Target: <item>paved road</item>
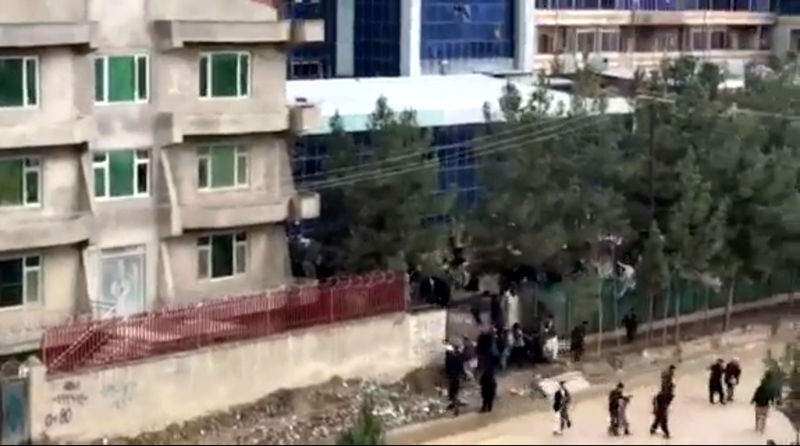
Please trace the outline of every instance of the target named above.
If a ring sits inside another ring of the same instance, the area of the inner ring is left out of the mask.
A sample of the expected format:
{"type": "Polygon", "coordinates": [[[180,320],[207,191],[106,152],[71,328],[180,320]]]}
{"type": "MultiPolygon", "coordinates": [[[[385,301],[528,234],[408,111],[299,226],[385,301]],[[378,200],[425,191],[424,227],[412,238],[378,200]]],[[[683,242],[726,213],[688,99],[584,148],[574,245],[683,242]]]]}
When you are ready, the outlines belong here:
{"type": "Polygon", "coordinates": [[[794,432],[788,420],[780,413],[771,410],[766,432],[763,436],[754,432],[754,416],[752,407],[747,404],[764,369],[759,358],[755,356],[743,362],[744,374],[737,401],[725,407],[709,405],[707,398],[707,375],[701,372],[680,376],[677,382],[677,395],[670,412],[671,440],[649,435],[649,424],[651,420],[651,401],[657,386],[633,388],[634,399],[628,411],[634,434],[629,437],[614,438],[607,435],[607,398],[602,396],[577,402],[573,410],[572,417],[575,426],[561,437],[553,437],[552,430],[554,421],[551,413],[540,412],[507,420],[467,433],[438,439],[428,444],[474,444],[489,445],[512,444],[552,444],[557,445],[580,444],[752,444],[765,444],[767,439],[773,439],[779,443],[787,444],[794,439],[794,432]]]}

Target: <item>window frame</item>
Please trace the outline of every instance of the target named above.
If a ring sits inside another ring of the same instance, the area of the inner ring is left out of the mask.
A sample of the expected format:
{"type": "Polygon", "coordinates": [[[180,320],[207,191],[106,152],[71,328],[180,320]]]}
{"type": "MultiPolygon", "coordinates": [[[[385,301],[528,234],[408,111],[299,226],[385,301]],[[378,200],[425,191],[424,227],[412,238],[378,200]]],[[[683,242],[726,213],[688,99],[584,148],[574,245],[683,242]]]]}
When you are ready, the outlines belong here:
{"type": "Polygon", "coordinates": [[[150,150],[146,149],[127,149],[125,150],[103,150],[91,152],[92,160],[92,195],[95,200],[100,201],[116,201],[140,198],[145,198],[151,196],[152,174],[152,159],[150,150]],[[133,194],[121,196],[110,196],[110,154],[116,152],[132,152],[133,160],[132,168],[133,170],[133,194]],[[104,169],[104,195],[100,196],[96,195],[96,175],[95,170],[99,168],[104,169]],[[140,165],[145,165],[147,172],[146,192],[139,192],[138,169],[140,165]],[[96,161],[95,157],[99,155],[104,155],[104,161],[96,161]],[[141,158],[138,156],[143,153],[148,156],[141,158]]]}
{"type": "Polygon", "coordinates": [[[620,28],[600,28],[599,33],[599,53],[616,53],[621,52],[621,48],[622,34],[620,28]],[[613,36],[616,44],[614,49],[609,50],[605,48],[606,36],[613,36]]]}
{"type": "Polygon", "coordinates": [[[0,312],[9,311],[15,311],[23,308],[35,306],[43,306],[43,255],[37,252],[20,255],[16,255],[0,256],[0,261],[8,260],[21,259],[22,263],[22,302],[18,305],[0,307],[0,312]],[[28,272],[37,272],[36,301],[29,301],[28,294],[29,283],[28,283],[28,272]],[[38,259],[37,265],[28,266],[28,259],[38,259]]]}
{"type": "MultiPolygon", "coordinates": [[[[134,54],[107,54],[95,55],[92,60],[93,61],[92,70],[96,74],[95,65],[98,60],[102,60],[103,68],[103,90],[104,96],[103,100],[98,101],[93,91],[93,101],[95,105],[104,106],[111,106],[137,104],[145,104],[150,102],[151,81],[150,76],[151,67],[149,54],[145,53],[136,53],[134,54]],[[134,59],[134,99],[131,101],[109,101],[109,59],[112,57],[130,57],[134,59]],[[139,83],[139,60],[144,60],[146,64],[145,81],[145,85],[146,93],[144,98],[140,98],[139,83]]],[[[95,83],[99,82],[95,77],[95,83]]]]}
{"type": "Polygon", "coordinates": [[[0,204],[0,211],[26,208],[33,209],[42,207],[42,163],[41,156],[36,155],[30,156],[19,155],[21,156],[0,156],[0,161],[11,161],[20,160],[22,163],[22,201],[20,204],[5,205],[0,204]],[[36,173],[37,177],[36,188],[37,186],[37,201],[28,203],[28,173],[36,173]],[[35,162],[35,164],[28,165],[29,162],[35,162]]]}
{"type": "Polygon", "coordinates": [[[588,55],[592,55],[598,53],[597,49],[598,47],[598,30],[595,28],[577,28],[575,31],[575,53],[583,55],[581,54],[587,53],[588,55]],[[591,36],[591,49],[588,51],[583,51],[581,48],[581,36],[591,36]]]}
{"type": "Polygon", "coordinates": [[[224,143],[211,144],[198,146],[196,151],[197,157],[197,190],[205,193],[210,192],[216,192],[230,190],[244,190],[250,188],[250,178],[251,160],[249,148],[245,144],[233,143],[230,144],[224,143]],[[234,184],[230,186],[212,187],[212,180],[213,166],[211,153],[214,148],[230,148],[234,148],[234,157],[233,172],[234,184]],[[246,161],[245,177],[242,183],[239,182],[239,165],[241,158],[246,161]],[[200,180],[201,162],[205,162],[205,169],[206,185],[201,187],[200,180]]]}
{"type": "Polygon", "coordinates": [[[40,107],[41,99],[41,68],[40,57],[36,55],[29,56],[25,55],[0,55],[0,60],[22,59],[22,74],[23,96],[23,104],[18,106],[0,106],[0,112],[5,111],[14,111],[24,109],[36,109],[40,107]],[[28,76],[27,61],[34,61],[36,71],[35,74],[36,78],[34,83],[36,102],[35,104],[28,103],[29,98],[28,85],[28,76]]]}
{"type": "MultiPolygon", "coordinates": [[[[198,67],[204,58],[207,60],[204,66],[206,82],[206,89],[198,96],[202,100],[237,100],[248,99],[252,96],[253,80],[253,58],[250,51],[230,50],[222,50],[218,51],[203,51],[199,53],[198,67]],[[214,55],[226,55],[235,54],[237,57],[237,71],[236,75],[237,83],[237,95],[233,96],[212,96],[213,76],[213,65],[212,60],[214,55]],[[247,93],[243,95],[241,93],[242,88],[241,61],[241,56],[246,56],[248,62],[247,66],[248,70],[247,77],[247,93]]],[[[201,87],[200,80],[204,74],[198,72],[198,93],[201,87]]]]}
{"type": "Polygon", "coordinates": [[[197,281],[218,281],[228,279],[247,274],[247,270],[249,263],[249,239],[247,231],[226,231],[209,233],[198,236],[196,240],[197,276],[197,281]],[[213,277],[213,237],[231,236],[232,250],[232,262],[230,275],[213,277]],[[237,254],[240,248],[243,250],[244,265],[239,265],[237,260],[238,256],[237,254]],[[206,275],[201,275],[200,263],[202,254],[205,258],[205,269],[206,275]],[[208,242],[203,243],[204,240],[208,242]]]}

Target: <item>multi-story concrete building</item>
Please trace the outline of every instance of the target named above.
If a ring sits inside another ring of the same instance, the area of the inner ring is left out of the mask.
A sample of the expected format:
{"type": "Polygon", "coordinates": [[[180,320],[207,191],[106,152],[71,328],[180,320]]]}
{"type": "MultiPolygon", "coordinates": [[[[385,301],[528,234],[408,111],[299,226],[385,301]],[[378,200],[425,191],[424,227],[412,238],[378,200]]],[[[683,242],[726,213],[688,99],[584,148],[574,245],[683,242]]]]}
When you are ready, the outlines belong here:
{"type": "Polygon", "coordinates": [[[533,18],[536,28],[537,48],[535,60],[536,67],[548,71],[569,71],[580,65],[586,56],[598,58],[608,69],[629,73],[639,68],[655,68],[664,59],[690,55],[709,62],[726,64],[735,71],[741,71],[746,64],[753,62],[765,62],[770,54],[771,33],[777,19],[770,0],[537,0],[537,7],[533,18]]]}
{"type": "Polygon", "coordinates": [[[790,51],[796,53],[800,52],[800,2],[793,0],[773,0],[778,2],[777,10],[779,14],[773,37],[775,54],[782,56],[790,51]]]}
{"type": "Polygon", "coordinates": [[[0,354],[36,349],[42,329],[77,316],[125,315],[157,307],[262,290],[290,280],[284,221],[317,216],[319,203],[315,196],[295,190],[287,146],[292,134],[316,126],[318,110],[308,105],[288,103],[285,95],[286,55],[292,43],[324,40],[324,24],[318,20],[289,20],[264,0],[3,0],[0,10],[0,354]]]}

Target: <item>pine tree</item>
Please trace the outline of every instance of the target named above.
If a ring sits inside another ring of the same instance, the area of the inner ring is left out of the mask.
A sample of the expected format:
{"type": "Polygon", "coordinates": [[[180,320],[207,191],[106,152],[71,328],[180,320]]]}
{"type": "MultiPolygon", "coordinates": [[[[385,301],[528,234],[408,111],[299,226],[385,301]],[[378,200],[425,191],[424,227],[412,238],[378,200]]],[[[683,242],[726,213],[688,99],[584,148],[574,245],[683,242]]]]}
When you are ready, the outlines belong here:
{"type": "Polygon", "coordinates": [[[638,289],[642,291],[647,297],[648,301],[648,321],[649,325],[648,336],[648,342],[652,337],[652,328],[654,320],[655,304],[655,298],[666,289],[669,278],[668,264],[664,251],[665,243],[664,238],[655,220],[651,226],[644,248],[642,257],[636,270],[637,274],[638,289]]]}

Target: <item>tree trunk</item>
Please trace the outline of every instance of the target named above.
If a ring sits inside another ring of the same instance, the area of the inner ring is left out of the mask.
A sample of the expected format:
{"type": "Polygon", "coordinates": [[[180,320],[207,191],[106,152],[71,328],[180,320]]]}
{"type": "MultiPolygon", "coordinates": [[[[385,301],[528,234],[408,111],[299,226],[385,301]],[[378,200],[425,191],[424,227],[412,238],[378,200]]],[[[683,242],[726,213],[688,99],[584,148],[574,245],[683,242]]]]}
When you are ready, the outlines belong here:
{"type": "Polygon", "coordinates": [[[648,344],[652,339],[654,319],[654,314],[655,310],[654,306],[655,302],[655,295],[652,291],[648,291],[649,293],[649,306],[648,323],[648,327],[647,338],[648,344]]]}
{"type": "Polygon", "coordinates": [[[621,337],[619,331],[620,326],[619,317],[619,300],[618,285],[615,278],[613,292],[613,319],[614,323],[613,327],[613,331],[615,335],[617,348],[621,348],[621,337]]]}
{"type": "Polygon", "coordinates": [[[671,294],[671,274],[668,274],[667,287],[664,299],[664,308],[662,322],[663,322],[662,333],[662,345],[666,345],[668,338],[668,314],[670,302],[671,294]]]}
{"type": "MultiPolygon", "coordinates": [[[[675,313],[674,317],[675,333],[674,337],[676,345],[679,345],[681,340],[680,335],[680,300],[681,296],[678,292],[674,299],[675,301],[675,313]]],[[[686,287],[684,285],[684,290],[686,287]]]]}
{"type": "Polygon", "coordinates": [[[704,333],[708,333],[709,329],[710,309],[710,294],[709,296],[710,291],[708,286],[704,286],[705,290],[704,314],[704,333]]]}
{"type": "Polygon", "coordinates": [[[730,328],[732,308],[733,307],[735,287],[736,283],[737,272],[735,267],[731,276],[731,280],[729,290],[727,304],[726,303],[724,322],[723,331],[728,331],[730,328]]]}
{"type": "Polygon", "coordinates": [[[603,286],[603,282],[601,279],[598,295],[598,324],[598,340],[597,349],[598,355],[602,354],[603,328],[603,316],[604,316],[602,296],[603,286]]]}

